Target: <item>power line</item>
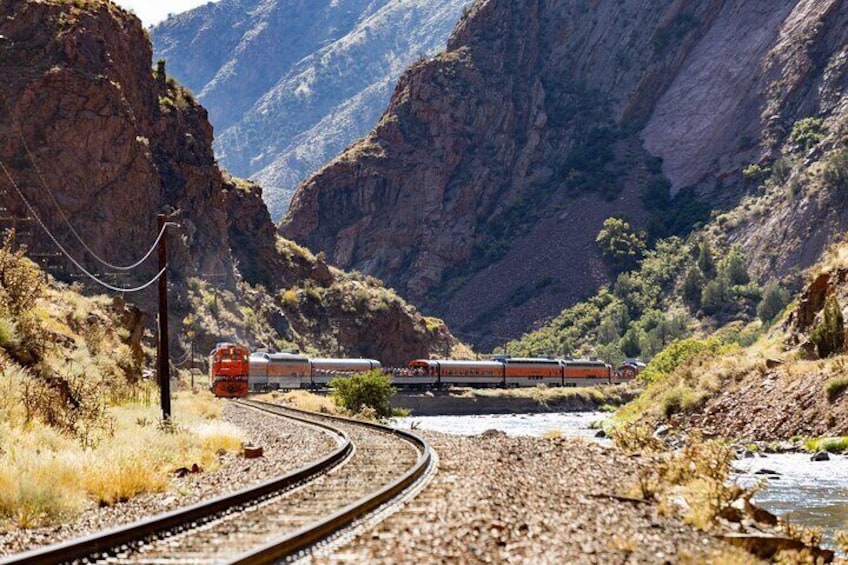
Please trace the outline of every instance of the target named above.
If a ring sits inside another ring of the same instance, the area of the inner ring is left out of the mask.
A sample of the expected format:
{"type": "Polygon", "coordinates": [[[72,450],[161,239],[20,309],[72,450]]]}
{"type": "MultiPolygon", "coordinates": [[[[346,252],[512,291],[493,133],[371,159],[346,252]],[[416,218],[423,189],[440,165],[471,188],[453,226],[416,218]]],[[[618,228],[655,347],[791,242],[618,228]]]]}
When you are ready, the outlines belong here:
{"type": "Polygon", "coordinates": [[[88,253],[95,259],[102,264],[112,269],[120,271],[130,271],[136,268],[147,260],[156,249],[167,228],[167,224],[161,229],[155,241],[145,255],[139,260],[131,265],[123,266],[115,265],[103,259],[93,250],[89,247],[79,234],[71,223],[49,187],[38,165],[34,155],[26,141],[21,128],[19,124],[18,132],[20,140],[35,171],[44,189],[57,209],[64,222],[77,240],[88,253]]]}
{"type": "MultiPolygon", "coordinates": [[[[79,269],[94,282],[108,289],[118,292],[124,292],[131,293],[140,291],[147,288],[159,280],[167,270],[167,264],[162,268],[156,276],[144,284],[140,286],[128,288],[117,287],[102,281],[82,266],[59,242],[38,215],[17,184],[14,180],[3,162],[0,160],[0,167],[7,178],[19,196],[20,196],[31,215],[53,242],[65,256],[69,260],[79,269]]],[[[167,221],[163,226],[163,231],[168,224],[177,225],[167,221]]]]}

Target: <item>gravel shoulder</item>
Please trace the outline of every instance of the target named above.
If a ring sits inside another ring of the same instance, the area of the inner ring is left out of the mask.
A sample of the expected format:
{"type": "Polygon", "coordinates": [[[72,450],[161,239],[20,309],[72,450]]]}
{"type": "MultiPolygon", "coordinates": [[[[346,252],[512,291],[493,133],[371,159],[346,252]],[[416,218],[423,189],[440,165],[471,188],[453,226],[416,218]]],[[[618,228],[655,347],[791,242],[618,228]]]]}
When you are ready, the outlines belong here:
{"type": "Polygon", "coordinates": [[[183,477],[174,477],[167,492],[143,495],[126,502],[106,507],[91,506],[72,522],[56,527],[22,530],[17,528],[0,530],[0,555],[8,555],[83,536],[193,504],[255,484],[303,466],[332,451],[337,445],[326,433],[284,419],[274,418],[228,402],[222,418],[241,428],[250,442],[264,448],[264,457],[247,460],[239,454],[220,455],[221,468],[213,472],[189,474],[183,477]]]}
{"type": "Polygon", "coordinates": [[[651,464],[650,459],[577,439],[513,438],[491,431],[475,437],[461,437],[429,432],[422,433],[440,455],[440,473],[415,500],[376,528],[314,561],[320,563],[695,563],[723,562],[725,558],[739,558],[739,563],[751,563],[752,559],[663,511],[654,503],[627,501],[610,497],[626,494],[639,469],[651,464]]]}

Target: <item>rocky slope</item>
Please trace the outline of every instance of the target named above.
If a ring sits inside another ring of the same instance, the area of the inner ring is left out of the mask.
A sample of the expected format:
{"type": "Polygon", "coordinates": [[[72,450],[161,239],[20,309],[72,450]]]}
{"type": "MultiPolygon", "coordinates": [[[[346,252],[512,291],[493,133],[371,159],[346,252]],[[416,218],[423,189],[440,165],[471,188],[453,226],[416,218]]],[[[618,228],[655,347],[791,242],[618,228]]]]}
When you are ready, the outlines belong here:
{"type": "MultiPolygon", "coordinates": [[[[284,343],[315,348],[312,334],[296,332],[283,315],[277,291],[300,284],[333,286],[333,282],[291,263],[283,252],[258,189],[223,174],[216,165],[207,113],[186,90],[167,77],[164,65],[151,71],[151,47],[138,19],[104,0],[68,2],[35,0],[0,4],[0,64],[8,78],[0,87],[4,110],[0,115],[0,161],[4,166],[2,204],[6,210],[4,227],[18,227],[18,241],[28,244],[32,256],[55,260],[55,274],[63,279],[76,275],[80,270],[55,256],[56,248],[42,230],[41,222],[82,266],[104,278],[116,270],[96,260],[94,255],[123,266],[140,258],[157,237],[156,214],[165,209],[179,225],[169,237],[169,276],[175,282],[172,319],[174,341],[186,346],[186,316],[207,280],[232,295],[230,333],[222,335],[221,326],[204,326],[198,313],[191,329],[203,350],[220,338],[238,339],[257,345],[275,346],[284,343]],[[248,299],[263,307],[258,315],[246,316],[241,301],[248,299]]],[[[392,323],[420,336],[386,349],[393,363],[445,349],[456,343],[441,324],[426,321],[407,305],[393,311],[392,323]]],[[[363,333],[339,335],[333,345],[349,354],[381,356],[366,330],[380,331],[363,316],[363,333]]],[[[121,287],[134,287],[157,273],[155,259],[132,271],[129,277],[113,277],[121,287]]],[[[342,311],[334,304],[321,305],[328,316],[348,321],[360,318],[357,305],[342,311]]],[[[156,302],[155,287],[132,297],[149,309],[156,302]]],[[[290,316],[299,319],[302,310],[292,303],[290,316]]]]}
{"type": "MultiPolygon", "coordinates": [[[[399,81],[387,111],[375,130],[299,187],[280,232],[326,254],[331,262],[381,277],[407,297],[442,315],[454,328],[487,346],[525,331],[531,324],[590,294],[608,278],[593,241],[605,217],[621,213],[638,226],[650,225],[655,233],[682,232],[706,216],[690,213],[698,199],[709,208],[731,209],[753,188],[742,172],[751,163],[770,163],[802,117],[837,114],[844,96],[845,2],[782,1],[765,7],[734,0],[602,3],[596,6],[540,0],[480,0],[457,26],[443,55],[414,65],[399,81]]],[[[799,218],[781,247],[786,269],[802,254],[800,268],[813,263],[840,222],[806,227],[799,218]]],[[[756,223],[743,223],[740,235],[766,254],[772,237],[756,223]]],[[[773,230],[788,226],[776,219],[773,230]]]]}
{"type": "Polygon", "coordinates": [[[285,214],[293,188],[354,140],[366,133],[377,121],[401,72],[416,58],[443,48],[449,32],[470,0],[344,0],[340,1],[246,0],[222,0],[170,18],[151,30],[155,57],[166,59],[172,74],[194,91],[207,109],[219,133],[215,148],[221,163],[236,175],[253,178],[265,186],[265,199],[276,219],[285,214]]]}

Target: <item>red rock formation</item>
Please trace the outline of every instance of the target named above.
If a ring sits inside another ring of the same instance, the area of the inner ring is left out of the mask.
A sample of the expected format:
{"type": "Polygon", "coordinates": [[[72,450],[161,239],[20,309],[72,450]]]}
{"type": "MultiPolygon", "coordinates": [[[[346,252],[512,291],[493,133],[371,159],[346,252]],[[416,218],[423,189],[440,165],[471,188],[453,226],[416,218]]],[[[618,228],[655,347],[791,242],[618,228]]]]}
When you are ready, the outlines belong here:
{"type": "MultiPolygon", "coordinates": [[[[74,232],[94,253],[114,264],[127,265],[140,258],[157,237],[157,213],[170,210],[180,226],[169,237],[170,278],[175,284],[172,325],[178,325],[190,306],[188,278],[214,280],[216,315],[219,289],[228,289],[262,311],[266,319],[246,320],[240,304],[233,304],[234,334],[254,346],[259,332],[274,346],[281,338],[321,352],[337,346],[350,355],[385,356],[397,363],[449,349],[457,342],[447,331],[429,331],[423,317],[403,303],[390,314],[373,315],[356,309],[365,305],[316,305],[325,322],[307,321],[298,308],[291,312],[291,326],[281,312],[276,291],[299,285],[333,285],[334,277],[323,260],[292,261],[285,253],[256,186],[224,175],[217,166],[212,149],[213,132],[205,111],[189,92],[165,77],[164,66],[151,71],[151,46],[137,18],[107,1],[18,0],[0,3],[0,63],[5,77],[0,87],[0,157],[15,185],[2,175],[0,204],[7,209],[6,216],[23,218],[29,214],[15,184],[50,231],[78,261],[96,274],[106,271],[75,237],[74,232]],[[359,328],[331,342],[318,343],[330,317],[359,328]],[[269,292],[259,292],[235,283],[240,279],[265,286],[269,292]],[[382,336],[382,332],[395,330],[398,337],[382,336]]],[[[19,224],[32,234],[17,236],[34,252],[55,252],[55,246],[35,222],[19,224]]],[[[131,277],[119,279],[119,286],[134,286],[157,273],[155,257],[131,277]]],[[[155,287],[131,298],[150,308],[156,301],[155,287]]],[[[197,339],[199,344],[217,341],[218,325],[197,339]]],[[[66,279],[79,270],[65,263],[55,274],[66,279]]],[[[172,331],[174,341],[182,340],[182,332],[172,331]]],[[[344,290],[338,289],[338,302],[344,302],[344,290]]]]}

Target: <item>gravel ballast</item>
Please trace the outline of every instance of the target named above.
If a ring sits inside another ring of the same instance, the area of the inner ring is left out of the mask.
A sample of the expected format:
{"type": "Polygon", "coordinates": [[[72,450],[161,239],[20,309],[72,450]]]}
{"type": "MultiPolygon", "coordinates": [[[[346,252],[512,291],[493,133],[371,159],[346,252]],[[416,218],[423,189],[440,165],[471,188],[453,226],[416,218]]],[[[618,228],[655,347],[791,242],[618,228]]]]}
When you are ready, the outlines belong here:
{"type": "Polygon", "coordinates": [[[188,474],[182,477],[174,477],[167,492],[143,495],[126,502],[104,507],[93,506],[85,511],[74,521],[60,526],[28,530],[10,529],[0,531],[0,555],[8,555],[83,536],[140,520],[161,513],[187,506],[250,486],[306,465],[335,449],[336,442],[324,432],[286,419],[277,418],[228,402],[222,418],[242,429],[250,443],[263,447],[264,454],[261,458],[245,459],[239,454],[227,454],[220,456],[221,467],[213,472],[188,474]]]}
{"type": "Polygon", "coordinates": [[[674,563],[706,563],[714,550],[734,551],[709,535],[684,524],[680,519],[662,515],[655,503],[622,500],[611,497],[621,495],[650,460],[578,439],[512,438],[491,430],[477,437],[461,437],[429,432],[422,433],[440,455],[440,473],[413,502],[381,524],[330,554],[317,557],[318,563],[674,563]]]}

